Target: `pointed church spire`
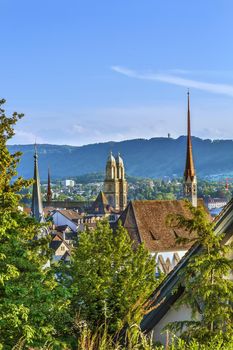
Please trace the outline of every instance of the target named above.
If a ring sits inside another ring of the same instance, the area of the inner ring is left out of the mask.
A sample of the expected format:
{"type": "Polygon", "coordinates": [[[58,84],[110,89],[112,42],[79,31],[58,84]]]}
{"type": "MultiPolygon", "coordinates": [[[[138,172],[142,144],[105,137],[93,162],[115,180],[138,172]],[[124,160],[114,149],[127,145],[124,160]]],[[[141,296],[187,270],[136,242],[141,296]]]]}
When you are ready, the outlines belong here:
{"type": "Polygon", "coordinates": [[[190,99],[189,90],[187,94],[188,96],[188,101],[187,122],[187,143],[186,158],[186,162],[184,174],[184,196],[190,200],[192,202],[193,206],[197,206],[197,184],[195,170],[193,158],[192,145],[191,132],[191,128],[190,107],[190,99]]]}
{"type": "Polygon", "coordinates": [[[41,193],[40,182],[38,166],[38,159],[37,146],[35,143],[34,163],[34,175],[33,179],[34,179],[32,195],[32,205],[31,209],[32,215],[38,222],[43,222],[45,221],[43,211],[43,207],[41,193]]]}
{"type": "Polygon", "coordinates": [[[186,163],[184,175],[186,181],[187,180],[189,176],[192,180],[195,175],[195,171],[193,157],[192,148],[191,129],[190,110],[190,101],[189,90],[187,94],[188,96],[188,103],[187,122],[187,144],[186,163]]]}
{"type": "Polygon", "coordinates": [[[50,179],[50,170],[48,167],[48,177],[47,192],[47,204],[49,205],[51,204],[52,196],[51,184],[50,179]]]}

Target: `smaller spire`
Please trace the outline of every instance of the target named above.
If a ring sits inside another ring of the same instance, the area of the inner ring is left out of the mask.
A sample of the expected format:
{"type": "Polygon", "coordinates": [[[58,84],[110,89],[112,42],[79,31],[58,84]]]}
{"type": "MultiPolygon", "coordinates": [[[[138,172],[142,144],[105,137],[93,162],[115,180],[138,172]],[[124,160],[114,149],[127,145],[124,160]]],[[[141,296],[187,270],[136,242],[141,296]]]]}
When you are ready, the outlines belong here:
{"type": "Polygon", "coordinates": [[[45,221],[44,217],[42,200],[40,184],[39,172],[38,167],[38,159],[37,146],[35,142],[34,153],[34,175],[33,180],[34,180],[33,184],[32,197],[32,205],[31,209],[32,215],[38,222],[43,222],[45,221]]]}
{"type": "Polygon", "coordinates": [[[47,192],[47,204],[49,205],[51,204],[52,196],[51,184],[50,177],[50,170],[48,167],[48,177],[47,192]]]}

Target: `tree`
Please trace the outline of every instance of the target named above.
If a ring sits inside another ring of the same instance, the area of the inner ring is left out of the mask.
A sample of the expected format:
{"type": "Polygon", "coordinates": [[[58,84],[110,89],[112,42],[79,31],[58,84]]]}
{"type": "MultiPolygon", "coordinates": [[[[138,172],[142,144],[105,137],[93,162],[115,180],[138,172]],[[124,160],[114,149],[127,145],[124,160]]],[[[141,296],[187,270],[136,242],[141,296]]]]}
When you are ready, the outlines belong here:
{"type": "Polygon", "coordinates": [[[60,331],[57,325],[62,324],[66,307],[64,291],[56,281],[52,270],[46,264],[51,256],[48,247],[48,237],[37,239],[41,226],[32,218],[20,211],[19,207],[22,196],[21,192],[30,185],[32,181],[26,181],[20,177],[15,179],[17,175],[16,168],[21,156],[19,152],[10,155],[6,143],[14,134],[13,126],[24,115],[15,113],[11,117],[7,117],[3,108],[4,100],[0,100],[0,335],[0,349],[11,349],[20,340],[26,345],[40,346],[46,342],[57,343],[62,349],[62,346],[58,340],[60,331]]]}
{"type": "MultiPolygon", "coordinates": [[[[216,234],[214,230],[214,223],[209,221],[206,212],[202,207],[195,208],[190,203],[186,203],[192,215],[191,219],[180,215],[170,216],[170,226],[174,228],[184,228],[189,232],[196,235],[193,240],[200,246],[199,253],[192,257],[187,266],[182,272],[180,276],[181,282],[185,287],[185,291],[179,303],[180,304],[186,304],[190,306],[193,312],[193,321],[177,322],[170,326],[174,329],[182,331],[185,325],[186,329],[182,334],[189,339],[194,338],[202,342],[207,342],[217,336],[227,339],[232,339],[233,333],[233,311],[232,307],[233,295],[233,281],[228,278],[232,269],[233,265],[229,255],[232,250],[232,244],[227,245],[223,243],[224,234],[216,234]],[[199,315],[199,320],[195,316],[199,315]]],[[[179,237],[178,240],[183,240],[179,237]]]]}
{"type": "Polygon", "coordinates": [[[89,328],[94,332],[99,325],[107,324],[109,333],[112,334],[120,331],[126,324],[131,325],[135,323],[139,325],[145,311],[146,305],[145,301],[154,289],[156,285],[155,272],[155,261],[144,248],[143,244],[135,247],[127,232],[120,224],[115,232],[110,227],[108,222],[99,222],[95,230],[81,233],[78,240],[78,245],[72,252],[71,262],[66,271],[66,276],[70,275],[72,279],[68,278],[68,289],[72,290],[71,312],[73,313],[73,317],[86,322],[89,328]]]}

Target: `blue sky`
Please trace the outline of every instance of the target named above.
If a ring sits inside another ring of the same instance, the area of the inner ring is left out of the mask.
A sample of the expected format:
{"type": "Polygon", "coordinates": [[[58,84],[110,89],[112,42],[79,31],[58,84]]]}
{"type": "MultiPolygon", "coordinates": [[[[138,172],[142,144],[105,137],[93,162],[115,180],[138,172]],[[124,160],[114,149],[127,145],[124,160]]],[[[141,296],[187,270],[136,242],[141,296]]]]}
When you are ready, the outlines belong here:
{"type": "Polygon", "coordinates": [[[68,144],[75,145],[113,140],[117,141],[132,138],[149,138],[159,136],[166,136],[169,132],[174,138],[186,132],[186,93],[189,86],[191,95],[192,134],[204,138],[233,138],[233,23],[232,19],[233,7],[233,0],[192,0],[62,0],[0,0],[1,19],[0,23],[1,41],[0,68],[0,97],[7,99],[7,111],[15,110],[25,113],[25,118],[18,123],[15,136],[11,143],[34,143],[35,137],[38,143],[68,144]]]}

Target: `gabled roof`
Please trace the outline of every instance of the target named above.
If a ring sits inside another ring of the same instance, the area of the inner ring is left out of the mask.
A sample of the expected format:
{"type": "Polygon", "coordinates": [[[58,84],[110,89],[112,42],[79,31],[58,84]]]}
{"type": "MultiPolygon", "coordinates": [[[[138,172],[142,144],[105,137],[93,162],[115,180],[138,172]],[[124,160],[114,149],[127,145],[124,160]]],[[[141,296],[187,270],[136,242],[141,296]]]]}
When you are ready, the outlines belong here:
{"type": "MultiPolygon", "coordinates": [[[[127,207],[121,215],[118,220],[120,220],[129,233],[130,237],[138,243],[144,243],[146,248],[151,252],[159,252],[181,250],[187,250],[191,247],[192,243],[183,243],[178,245],[176,242],[176,235],[189,238],[187,231],[183,229],[174,230],[167,225],[167,218],[168,214],[180,214],[187,217],[191,215],[184,200],[136,200],[130,202],[127,207]]],[[[202,200],[198,200],[198,205],[204,206],[204,202],[202,200]]]]}
{"type": "Polygon", "coordinates": [[[55,240],[59,241],[62,241],[63,239],[60,232],[54,231],[52,233],[51,231],[52,241],[57,241],[55,240]]]}
{"type": "Polygon", "coordinates": [[[57,227],[56,225],[56,230],[60,232],[65,232],[63,231],[69,232],[73,230],[68,226],[70,225],[58,225],[57,227]]]}
{"type": "Polygon", "coordinates": [[[68,219],[72,221],[76,219],[80,219],[84,217],[78,213],[78,212],[74,210],[64,209],[58,209],[60,210],[55,210],[52,215],[53,215],[57,212],[61,214],[68,219]]]}
{"type": "MultiPolygon", "coordinates": [[[[145,316],[141,323],[142,332],[143,331],[147,333],[151,331],[171,307],[184,291],[184,287],[180,285],[179,281],[179,277],[182,269],[186,267],[188,263],[190,258],[196,255],[201,249],[201,244],[195,243],[187,252],[170,273],[166,277],[160,285],[156,288],[151,297],[154,306],[159,304],[159,306],[145,316]],[[175,293],[172,291],[176,289],[178,290],[175,293]]],[[[233,234],[233,198],[224,208],[220,215],[215,219],[215,225],[214,230],[216,234],[225,233],[223,240],[223,244],[231,238],[233,234]]]]}
{"type": "Polygon", "coordinates": [[[67,250],[70,250],[70,246],[63,240],[60,240],[54,239],[50,242],[49,247],[52,249],[56,252],[59,247],[63,244],[69,249],[67,250]]]}
{"type": "Polygon", "coordinates": [[[58,239],[55,239],[51,241],[49,247],[55,251],[55,253],[57,249],[62,245],[63,241],[58,239]]]}
{"type": "Polygon", "coordinates": [[[77,233],[72,231],[68,231],[67,233],[67,231],[61,232],[57,231],[56,234],[54,231],[55,237],[59,237],[62,241],[74,241],[77,237],[77,233]]]}
{"type": "Polygon", "coordinates": [[[92,205],[89,211],[90,213],[95,214],[93,213],[100,214],[105,214],[110,212],[110,207],[109,207],[107,199],[103,191],[100,191],[95,201],[92,205]]]}

